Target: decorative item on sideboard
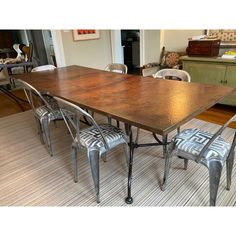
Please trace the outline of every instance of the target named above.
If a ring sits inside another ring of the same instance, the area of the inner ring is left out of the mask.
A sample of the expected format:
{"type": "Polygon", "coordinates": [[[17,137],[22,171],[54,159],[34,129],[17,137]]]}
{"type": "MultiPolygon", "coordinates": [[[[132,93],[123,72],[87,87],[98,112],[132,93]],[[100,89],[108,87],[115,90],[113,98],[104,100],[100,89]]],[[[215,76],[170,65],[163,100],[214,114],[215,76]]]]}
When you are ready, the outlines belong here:
{"type": "Polygon", "coordinates": [[[213,57],[218,56],[220,47],[221,40],[219,39],[203,39],[205,38],[198,40],[189,40],[187,49],[186,49],[188,56],[200,56],[213,57]]]}

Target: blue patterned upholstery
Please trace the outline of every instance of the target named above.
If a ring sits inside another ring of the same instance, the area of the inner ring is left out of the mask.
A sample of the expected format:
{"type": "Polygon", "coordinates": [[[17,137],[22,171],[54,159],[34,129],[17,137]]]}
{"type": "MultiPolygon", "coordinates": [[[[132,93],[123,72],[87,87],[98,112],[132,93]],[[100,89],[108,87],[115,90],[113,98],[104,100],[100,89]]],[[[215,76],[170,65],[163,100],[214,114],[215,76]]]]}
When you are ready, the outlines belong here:
{"type": "MultiPolygon", "coordinates": [[[[195,161],[196,158],[200,153],[203,148],[212,137],[213,135],[211,133],[197,129],[185,129],[179,134],[175,137],[174,141],[176,145],[176,155],[181,157],[190,159],[195,161]]],[[[208,167],[209,166],[209,162],[213,159],[220,161],[223,164],[227,157],[229,153],[231,145],[221,137],[219,135],[207,149],[203,155],[200,162],[208,167]]]]}

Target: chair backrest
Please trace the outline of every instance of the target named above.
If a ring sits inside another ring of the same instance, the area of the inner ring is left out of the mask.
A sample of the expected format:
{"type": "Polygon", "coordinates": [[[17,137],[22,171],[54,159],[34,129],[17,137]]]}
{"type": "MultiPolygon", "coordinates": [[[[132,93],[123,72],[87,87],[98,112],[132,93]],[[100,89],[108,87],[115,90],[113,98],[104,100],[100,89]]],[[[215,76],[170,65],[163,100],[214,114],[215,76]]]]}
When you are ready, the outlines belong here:
{"type": "MultiPolygon", "coordinates": [[[[223,132],[232,122],[236,122],[236,115],[235,115],[230,119],[222,126],[221,127],[211,138],[201,151],[196,159],[196,162],[200,162],[201,159],[204,153],[213,142],[220,136],[223,132]]],[[[232,151],[233,153],[236,145],[236,132],[235,132],[233,140],[231,142],[231,146],[230,150],[228,154],[228,156],[232,154],[232,151]]]]}
{"type": "Polygon", "coordinates": [[[54,70],[56,67],[53,65],[41,65],[43,66],[39,66],[32,69],[31,72],[35,72],[49,70],[54,70]]]}
{"type": "Polygon", "coordinates": [[[105,147],[108,148],[108,145],[102,132],[99,126],[94,119],[89,113],[82,109],[78,106],[70,102],[55,96],[53,98],[57,101],[59,108],[61,112],[62,116],[69,131],[74,142],[77,139],[78,144],[80,145],[80,129],[81,131],[80,123],[81,125],[80,119],[85,116],[89,123],[96,127],[103,140],[105,147]],[[74,120],[72,118],[68,111],[69,111],[74,114],[76,116],[74,120]],[[72,132],[72,127],[76,132],[75,136],[73,130],[72,132]]]}
{"type": "Polygon", "coordinates": [[[155,78],[160,78],[165,79],[167,77],[176,77],[173,79],[177,78],[177,80],[186,81],[184,82],[189,82],[191,81],[191,77],[188,72],[184,71],[185,70],[173,69],[164,69],[160,70],[152,76],[155,78]]]}
{"type": "MultiPolygon", "coordinates": [[[[36,113],[36,108],[38,108],[40,106],[45,105],[46,109],[47,107],[48,112],[52,112],[53,113],[55,108],[52,108],[52,107],[49,103],[38,90],[31,85],[26,82],[22,80],[18,79],[17,81],[21,84],[25,93],[27,99],[34,113],[36,113]]],[[[58,108],[59,110],[59,107],[58,108]]]]}
{"type": "Polygon", "coordinates": [[[127,74],[128,69],[126,65],[125,64],[115,63],[110,63],[112,64],[108,64],[105,68],[106,71],[116,72],[118,73],[127,74]]]}

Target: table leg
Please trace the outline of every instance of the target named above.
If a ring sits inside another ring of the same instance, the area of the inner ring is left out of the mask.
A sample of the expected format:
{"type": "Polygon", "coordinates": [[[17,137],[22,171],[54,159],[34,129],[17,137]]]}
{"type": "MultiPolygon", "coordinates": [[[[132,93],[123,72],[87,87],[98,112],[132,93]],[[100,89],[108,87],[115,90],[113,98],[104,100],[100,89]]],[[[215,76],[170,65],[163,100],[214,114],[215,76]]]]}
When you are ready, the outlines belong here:
{"type": "Polygon", "coordinates": [[[125,126],[126,132],[129,137],[129,146],[130,150],[129,155],[129,163],[128,180],[128,195],[125,200],[126,203],[128,204],[132,204],[133,202],[133,198],[131,196],[131,190],[132,174],[133,157],[134,149],[134,147],[132,133],[132,129],[131,125],[127,124],[125,124],[125,126]]]}

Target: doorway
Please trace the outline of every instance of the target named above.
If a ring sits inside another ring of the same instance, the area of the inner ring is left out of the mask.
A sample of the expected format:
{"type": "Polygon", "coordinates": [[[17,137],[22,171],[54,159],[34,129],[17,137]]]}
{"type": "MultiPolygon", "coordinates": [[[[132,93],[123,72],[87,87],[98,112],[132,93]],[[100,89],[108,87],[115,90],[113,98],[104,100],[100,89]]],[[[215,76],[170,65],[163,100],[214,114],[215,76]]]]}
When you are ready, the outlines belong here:
{"type": "Polygon", "coordinates": [[[33,44],[33,57],[34,61],[37,66],[49,64],[51,64],[55,66],[57,66],[56,60],[55,56],[53,43],[51,30],[26,30],[27,40],[33,44]]]}
{"type": "Polygon", "coordinates": [[[132,30],[121,30],[121,44],[123,48],[123,58],[124,64],[126,64],[128,68],[128,73],[133,74],[140,74],[140,30],[134,30],[136,29],[132,30]]]}

